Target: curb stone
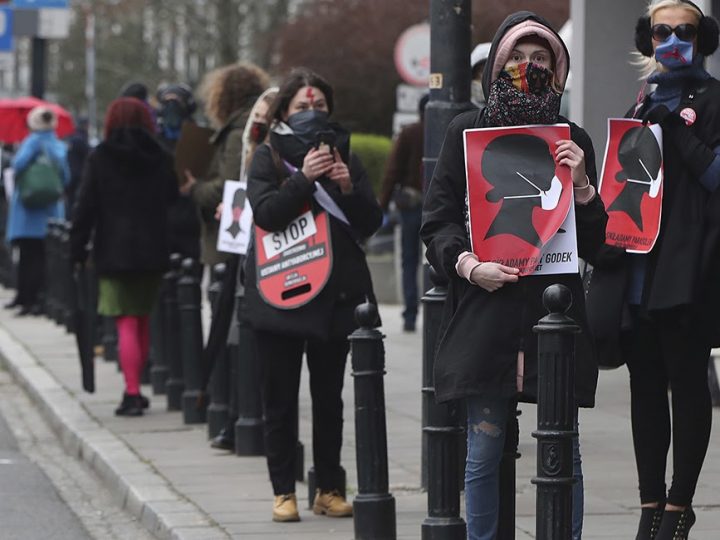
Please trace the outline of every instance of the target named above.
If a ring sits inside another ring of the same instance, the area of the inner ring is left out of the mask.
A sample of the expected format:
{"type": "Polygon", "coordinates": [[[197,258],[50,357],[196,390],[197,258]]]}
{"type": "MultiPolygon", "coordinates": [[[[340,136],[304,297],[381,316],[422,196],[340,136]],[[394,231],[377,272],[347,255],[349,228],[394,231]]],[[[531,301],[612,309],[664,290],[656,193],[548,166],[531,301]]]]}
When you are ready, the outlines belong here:
{"type": "Polygon", "coordinates": [[[66,452],[85,463],[95,472],[112,494],[117,503],[140,522],[156,537],[163,540],[213,540],[230,539],[229,535],[196,506],[172,488],[171,484],[150,465],[143,461],[119,438],[89,414],[74,396],[57,381],[25,347],[0,325],[0,362],[30,397],[59,438],[66,452]]]}

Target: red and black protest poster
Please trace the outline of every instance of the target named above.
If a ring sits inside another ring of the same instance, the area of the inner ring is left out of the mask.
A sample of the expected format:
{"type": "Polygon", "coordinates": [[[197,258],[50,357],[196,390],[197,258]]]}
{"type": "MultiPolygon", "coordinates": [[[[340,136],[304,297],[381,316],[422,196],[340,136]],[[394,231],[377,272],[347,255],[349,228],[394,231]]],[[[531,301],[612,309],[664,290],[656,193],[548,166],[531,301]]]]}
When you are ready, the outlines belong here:
{"type": "Polygon", "coordinates": [[[258,291],[266,302],[279,309],[293,309],[303,306],[312,300],[322,291],[330,276],[333,262],[329,221],[327,211],[315,215],[309,210],[290,223],[284,231],[268,232],[255,225],[256,262],[258,291]]]}
{"type": "MultiPolygon", "coordinates": [[[[473,251],[481,261],[496,262],[519,269],[521,275],[531,275],[543,265],[543,250],[560,229],[568,216],[573,200],[572,180],[569,167],[557,165],[555,158],[556,142],[570,139],[569,125],[474,129],[464,131],[466,172],[471,242],[473,251]]],[[[571,259],[577,272],[577,252],[564,256],[571,259]]],[[[554,273],[566,273],[574,270],[558,268],[554,273]]],[[[570,234],[575,235],[574,223],[570,234]]]]}
{"type": "Polygon", "coordinates": [[[661,221],[663,190],[663,173],[662,132],[659,125],[644,125],[640,120],[628,119],[608,119],[608,139],[599,189],[600,195],[605,205],[609,217],[606,233],[606,244],[623,248],[630,252],[647,253],[651,251],[658,237],[661,221]]]}

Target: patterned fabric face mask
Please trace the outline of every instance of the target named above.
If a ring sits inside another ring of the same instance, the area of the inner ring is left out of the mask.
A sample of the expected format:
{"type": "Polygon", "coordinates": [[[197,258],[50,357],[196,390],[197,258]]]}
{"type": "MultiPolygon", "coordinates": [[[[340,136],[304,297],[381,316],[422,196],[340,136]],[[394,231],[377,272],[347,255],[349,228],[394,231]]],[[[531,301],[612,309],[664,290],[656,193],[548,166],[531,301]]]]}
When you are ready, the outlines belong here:
{"type": "Polygon", "coordinates": [[[540,124],[552,124],[557,123],[560,109],[561,96],[551,86],[553,75],[551,71],[537,65],[525,63],[501,72],[499,77],[491,86],[486,109],[486,117],[490,126],[510,126],[540,124]]]}

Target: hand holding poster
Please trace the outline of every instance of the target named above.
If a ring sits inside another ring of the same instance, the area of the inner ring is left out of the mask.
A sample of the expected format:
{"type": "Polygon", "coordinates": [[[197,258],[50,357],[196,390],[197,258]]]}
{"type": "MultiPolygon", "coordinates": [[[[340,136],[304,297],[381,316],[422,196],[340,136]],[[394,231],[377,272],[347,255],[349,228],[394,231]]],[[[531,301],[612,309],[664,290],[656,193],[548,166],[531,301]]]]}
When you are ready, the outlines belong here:
{"type": "Polygon", "coordinates": [[[570,139],[569,125],[551,125],[466,130],[464,134],[467,188],[472,249],[480,261],[495,262],[519,269],[522,276],[539,272],[545,274],[577,272],[577,251],[574,212],[569,220],[573,199],[573,187],[569,168],[558,164],[554,158],[557,141],[570,139]],[[554,245],[562,251],[548,256],[549,243],[562,228],[563,240],[554,245]]]}
{"type": "Polygon", "coordinates": [[[227,179],[224,185],[223,202],[223,209],[220,221],[217,245],[218,250],[224,252],[244,255],[247,251],[250,238],[250,234],[253,221],[252,210],[246,195],[246,183],[227,179]]]}
{"type": "Polygon", "coordinates": [[[664,174],[662,148],[662,132],[659,125],[643,125],[640,120],[628,119],[608,119],[608,139],[599,190],[602,199],[606,206],[609,218],[607,226],[606,239],[607,244],[623,248],[630,252],[647,253],[651,251],[659,234],[661,219],[664,174]]]}

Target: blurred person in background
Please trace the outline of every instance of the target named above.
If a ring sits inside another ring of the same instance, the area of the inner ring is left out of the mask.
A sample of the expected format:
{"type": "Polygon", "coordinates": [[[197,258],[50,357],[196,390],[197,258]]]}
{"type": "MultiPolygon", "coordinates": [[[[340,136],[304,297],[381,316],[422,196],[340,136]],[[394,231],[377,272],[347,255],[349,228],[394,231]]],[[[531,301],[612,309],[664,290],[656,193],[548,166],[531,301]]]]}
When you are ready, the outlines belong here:
{"type": "MultiPolygon", "coordinates": [[[[156,94],[158,105],[157,111],[159,135],[160,140],[167,150],[173,154],[181,133],[183,122],[194,122],[193,116],[197,107],[192,91],[189,86],[182,84],[168,84],[160,87],[156,94]]],[[[171,203],[168,209],[168,223],[170,239],[170,253],[180,253],[184,258],[188,257],[198,260],[200,256],[200,239],[201,231],[196,206],[189,194],[185,194],[171,203]]]]}
{"type": "Polygon", "coordinates": [[[415,332],[418,307],[418,270],[420,258],[420,229],[422,213],[423,187],[424,113],[430,96],[426,95],[421,98],[418,106],[420,121],[403,127],[396,140],[388,159],[381,190],[380,205],[386,212],[392,199],[400,213],[401,233],[402,287],[405,306],[403,314],[405,332],[415,332]]]}
{"type": "Polygon", "coordinates": [[[57,118],[52,110],[44,106],[39,106],[28,112],[27,123],[31,132],[22,142],[12,161],[15,177],[16,187],[11,198],[6,235],[7,241],[19,247],[19,257],[17,287],[17,295],[6,307],[20,307],[20,315],[32,314],[37,316],[42,311],[40,295],[44,284],[45,260],[44,240],[46,236],[48,218],[65,218],[64,204],[61,198],[42,207],[28,207],[21,200],[19,187],[23,180],[23,173],[29,170],[44,155],[60,179],[63,186],[67,186],[70,178],[66,147],[56,136],[57,118]]]}
{"type": "MultiPolygon", "coordinates": [[[[237,322],[237,305],[230,299],[234,299],[236,291],[241,294],[245,291],[237,291],[237,287],[242,287],[241,280],[243,255],[232,255],[229,260],[226,276],[221,293],[221,298],[227,296],[228,301],[218,300],[218,311],[213,314],[210,334],[204,354],[206,361],[216,358],[220,347],[239,344],[239,336],[237,322]]],[[[268,134],[268,122],[267,117],[269,109],[277,94],[277,88],[270,88],[263,93],[253,105],[243,133],[243,152],[240,177],[241,181],[247,181],[247,172],[256,149],[265,142],[268,134]]],[[[211,447],[230,451],[234,450],[235,423],[237,419],[237,415],[231,415],[226,426],[222,428],[219,434],[211,440],[211,447]]],[[[223,208],[222,202],[217,209],[216,217],[219,221],[223,208]]],[[[237,407],[230,407],[232,411],[237,411],[237,407]]]]}
{"type": "Polygon", "coordinates": [[[67,214],[70,215],[74,206],[76,192],[80,182],[85,163],[90,151],[89,135],[88,130],[88,119],[85,117],[81,117],[76,120],[76,127],[75,131],[67,140],[68,149],[67,152],[67,157],[70,174],[70,180],[65,190],[67,214]]]}
{"type": "Polygon", "coordinates": [[[93,258],[99,281],[98,314],[115,318],[118,337],[118,352],[126,387],[120,404],[114,412],[119,416],[140,416],[150,403],[140,392],[140,377],[149,352],[149,318],[169,257],[169,241],[167,231],[167,210],[169,202],[177,196],[177,179],[171,157],[155,137],[155,126],[145,104],[134,98],[120,98],[111,103],[105,118],[105,140],[94,149],[90,155],[79,190],[73,216],[71,234],[71,256],[74,263],[83,265],[87,258],[87,244],[93,236],[93,258]]]}
{"type": "Polygon", "coordinates": [[[243,132],[249,116],[251,107],[268,86],[270,78],[262,69],[252,63],[238,63],[219,68],[206,75],[201,86],[200,94],[205,105],[205,113],[216,130],[211,140],[216,150],[207,173],[202,178],[196,178],[186,170],[186,181],[181,188],[181,192],[190,194],[200,213],[202,230],[201,243],[201,262],[211,267],[228,259],[228,255],[218,252],[216,247],[219,223],[216,217],[217,206],[221,203],[225,180],[239,180],[243,149],[243,132]]]}

